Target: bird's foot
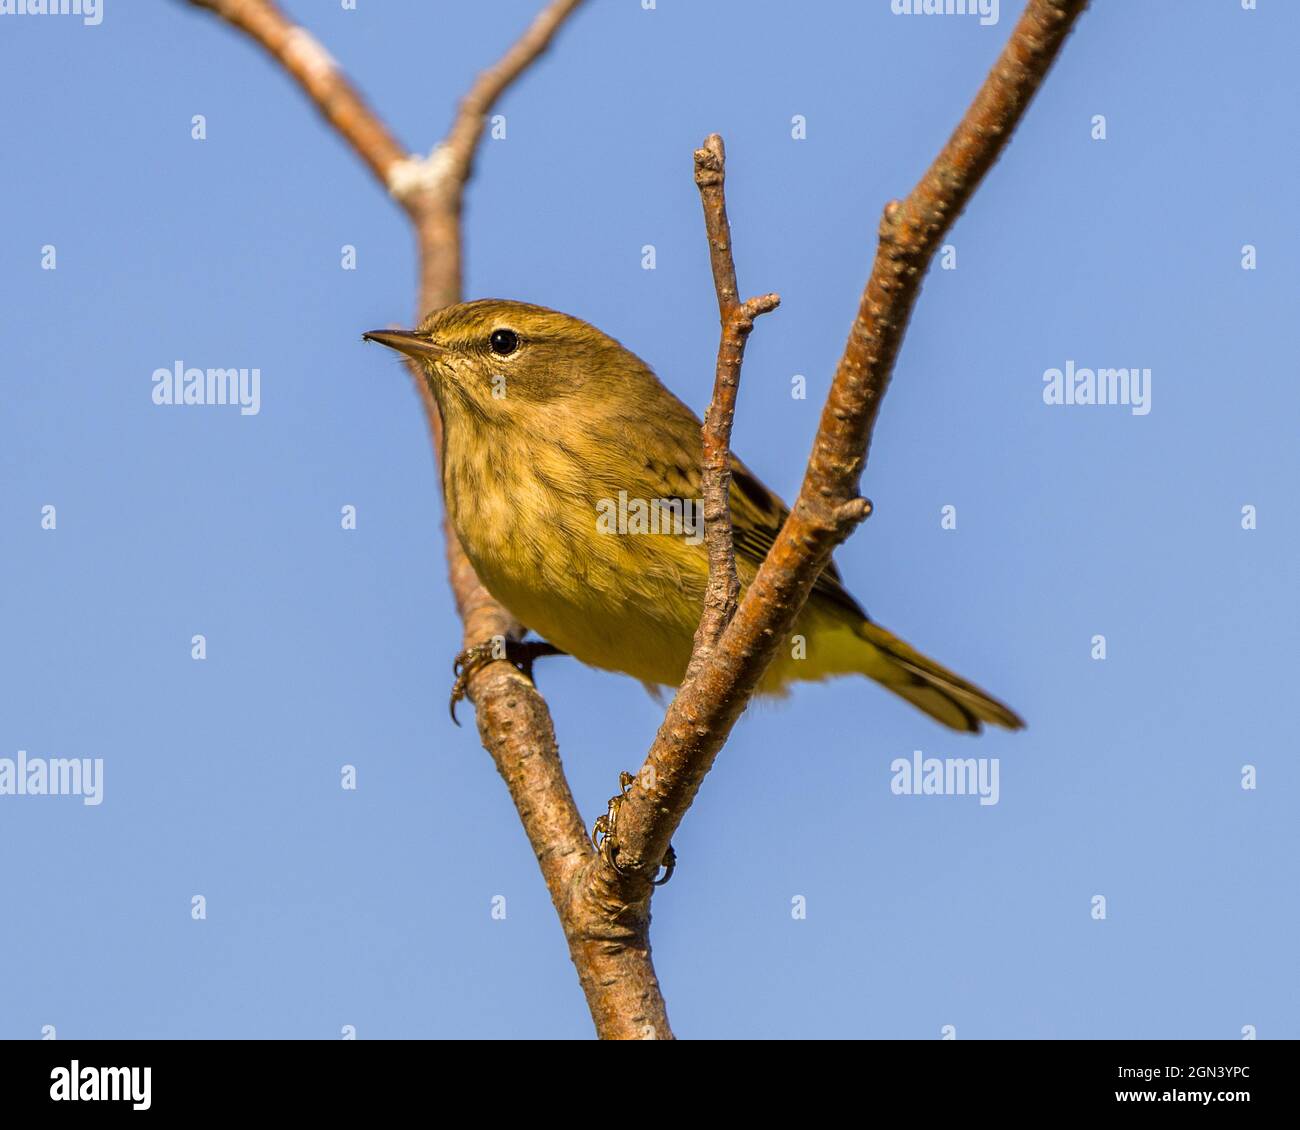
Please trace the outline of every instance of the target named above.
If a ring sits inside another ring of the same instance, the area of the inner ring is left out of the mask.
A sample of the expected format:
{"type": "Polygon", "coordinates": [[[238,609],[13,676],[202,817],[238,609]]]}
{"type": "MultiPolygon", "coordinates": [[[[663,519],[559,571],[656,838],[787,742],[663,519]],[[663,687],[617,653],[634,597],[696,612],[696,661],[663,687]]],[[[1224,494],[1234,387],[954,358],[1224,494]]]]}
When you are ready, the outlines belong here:
{"type": "MultiPolygon", "coordinates": [[[[593,845],[607,864],[620,875],[625,874],[616,861],[618,846],[616,831],[618,814],[636,777],[624,770],[619,777],[620,793],[611,798],[608,804],[607,813],[597,818],[593,827],[592,836],[593,845]]],[[[677,862],[675,850],[670,843],[661,864],[663,871],[662,876],[652,881],[655,886],[665,885],[671,878],[677,862]]]]}
{"type": "Polygon", "coordinates": [[[533,675],[533,663],[537,658],[550,655],[565,655],[564,651],[544,641],[521,641],[495,636],[489,641],[466,648],[456,656],[453,665],[455,678],[451,692],[449,707],[452,720],[459,726],[456,711],[456,705],[466,697],[469,681],[478,670],[490,663],[499,660],[505,660],[513,664],[532,681],[533,675]]]}

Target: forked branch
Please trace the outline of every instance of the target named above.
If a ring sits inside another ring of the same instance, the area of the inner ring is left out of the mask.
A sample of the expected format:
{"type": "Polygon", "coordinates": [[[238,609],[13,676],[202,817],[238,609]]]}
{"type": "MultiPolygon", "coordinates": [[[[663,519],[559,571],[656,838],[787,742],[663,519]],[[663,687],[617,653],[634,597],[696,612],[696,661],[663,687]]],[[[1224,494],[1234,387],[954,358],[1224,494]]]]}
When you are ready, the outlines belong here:
{"type": "Polygon", "coordinates": [[[1000,56],[943,150],[907,197],[885,206],[875,261],[830,390],[798,497],[777,540],[707,659],[696,665],[679,689],[619,815],[618,864],[625,880],[655,871],[701,783],[775,653],[781,647],[832,552],[870,511],[870,504],[857,494],[874,424],[924,274],[939,243],[1010,138],[1088,0],[1030,0],[1000,56]]]}
{"type": "MultiPolygon", "coordinates": [[[[504,778],[555,905],[599,1034],[608,1037],[671,1036],[647,944],[648,914],[643,909],[611,924],[608,913],[574,897],[574,878],[595,856],[564,774],[547,705],[529,680],[504,659],[476,669],[468,684],[482,740],[504,778]]],[[[313,36],[290,21],[271,0],[189,0],[193,5],[212,11],[256,42],[299,83],[305,94],[410,215],[420,254],[420,281],[417,317],[462,298],[461,202],[484,124],[497,100],[545,49],[581,0],[552,0],[499,62],[482,74],[462,101],[446,139],[426,157],[408,155],[313,36]]],[[[444,525],[451,588],[463,622],[465,646],[519,634],[519,625],[481,584],[449,525],[444,525]]],[[[441,420],[422,374],[413,368],[436,453],[441,449],[441,420]]]]}

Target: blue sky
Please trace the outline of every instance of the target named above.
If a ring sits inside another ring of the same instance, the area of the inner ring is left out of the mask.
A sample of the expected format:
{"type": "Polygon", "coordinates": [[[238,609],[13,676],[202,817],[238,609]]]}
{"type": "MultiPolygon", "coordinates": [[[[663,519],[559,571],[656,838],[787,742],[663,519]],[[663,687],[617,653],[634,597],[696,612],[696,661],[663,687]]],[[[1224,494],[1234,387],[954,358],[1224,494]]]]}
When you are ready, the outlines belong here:
{"type": "MultiPolygon", "coordinates": [[[[881,417],[864,486],[877,512],[837,557],[848,584],[878,620],[1015,706],[1030,728],[964,739],[860,679],[808,686],[743,718],[675,841],[682,865],[654,902],[654,954],[676,1032],[689,1037],[1000,1037],[1298,1037],[1294,939],[1299,921],[1296,727],[1298,391],[1293,327],[1297,283],[1294,4],[1155,1],[1093,5],[1007,151],[950,235],[958,266],[927,278],[881,417]],[[924,755],[999,758],[1000,801],[893,795],[890,762],[924,755]],[[1067,364],[1151,369],[1151,410],[1043,403],[1043,373],[1067,364]]],[[[185,5],[108,2],[96,28],[69,17],[0,16],[0,135],[11,172],[0,183],[0,303],[7,410],[0,414],[0,757],[103,759],[103,799],[0,795],[0,1037],[314,1037],[587,1037],[591,1025],[547,895],[506,793],[472,726],[451,727],[445,703],[459,631],[444,577],[435,470],[417,397],[403,370],[359,333],[414,318],[414,252],[400,213],[284,76],[244,39],[185,5]],[[175,364],[260,368],[261,409],[155,406],[151,373],[175,364]]],[[[466,211],[467,295],[528,299],[581,315],[622,340],[699,410],[710,389],[717,322],[690,152],[712,130],[725,135],[740,288],[784,296],[751,340],[734,446],[772,487],[792,497],[868,269],[880,207],[910,188],[951,130],[1004,42],[1021,5],[1003,2],[1000,21],[891,15],[888,0],[810,4],[602,0],[579,12],[546,58],[503,100],[507,139],[484,144],[466,211]]],[[[531,17],[535,3],[299,2],[287,7],[317,34],[409,148],[427,151],[476,71],[496,59],[531,17]]],[[[539,668],[574,792],[589,823],[648,746],[661,713],[636,682],[558,659],[539,668]]]]}

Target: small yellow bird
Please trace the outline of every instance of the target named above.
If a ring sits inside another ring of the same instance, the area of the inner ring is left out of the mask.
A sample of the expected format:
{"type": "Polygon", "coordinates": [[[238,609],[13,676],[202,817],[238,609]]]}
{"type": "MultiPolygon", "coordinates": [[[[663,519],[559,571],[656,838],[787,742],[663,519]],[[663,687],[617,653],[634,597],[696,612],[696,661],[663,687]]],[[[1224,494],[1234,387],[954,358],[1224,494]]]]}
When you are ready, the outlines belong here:
{"type": "MultiPolygon", "coordinates": [[[[653,687],[678,685],[684,676],[701,612],[708,571],[700,502],[702,423],[630,350],[586,322],[541,306],[486,298],[435,311],[414,331],[378,330],[364,336],[417,359],[440,409],[444,425],[443,481],[449,517],[464,550],[486,588],[515,618],[546,641],[592,666],[626,673],[653,687]]],[[[867,675],[954,730],[978,732],[985,721],[1018,730],[1024,723],[1012,710],[869,620],[830,564],[819,578],[791,633],[805,642],[780,649],[760,685],[760,693],[781,693],[790,682],[853,673],[867,675]]],[[[742,590],[750,583],[788,514],[787,506],[733,455],[730,497],[737,568],[742,590]]]]}

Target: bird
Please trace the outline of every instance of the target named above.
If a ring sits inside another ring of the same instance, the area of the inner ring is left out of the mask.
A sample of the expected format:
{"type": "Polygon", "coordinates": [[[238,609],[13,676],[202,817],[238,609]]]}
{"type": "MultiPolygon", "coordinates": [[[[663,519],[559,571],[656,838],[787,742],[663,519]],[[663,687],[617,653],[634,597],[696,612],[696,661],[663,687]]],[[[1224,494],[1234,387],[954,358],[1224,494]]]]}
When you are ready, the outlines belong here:
{"type": "MultiPolygon", "coordinates": [[[[655,689],[677,687],[684,678],[703,604],[709,566],[700,517],[703,447],[700,420],[637,355],[594,326],[576,317],[530,303],[484,297],[430,312],[414,330],[373,330],[362,336],[414,359],[428,386],[444,424],[441,470],[448,517],[461,546],[489,594],[555,652],[566,653],[593,667],[623,673],[655,689]]],[[[1017,731],[1025,723],[1011,708],[874,622],[847,589],[833,561],[820,574],[784,648],[780,648],[757,688],[760,695],[784,695],[794,683],[855,674],[874,680],[951,730],[978,733],[986,723],[1017,731]]],[[[731,454],[730,505],[736,566],[742,593],[750,584],[790,511],[742,460],[731,454]]]]}

